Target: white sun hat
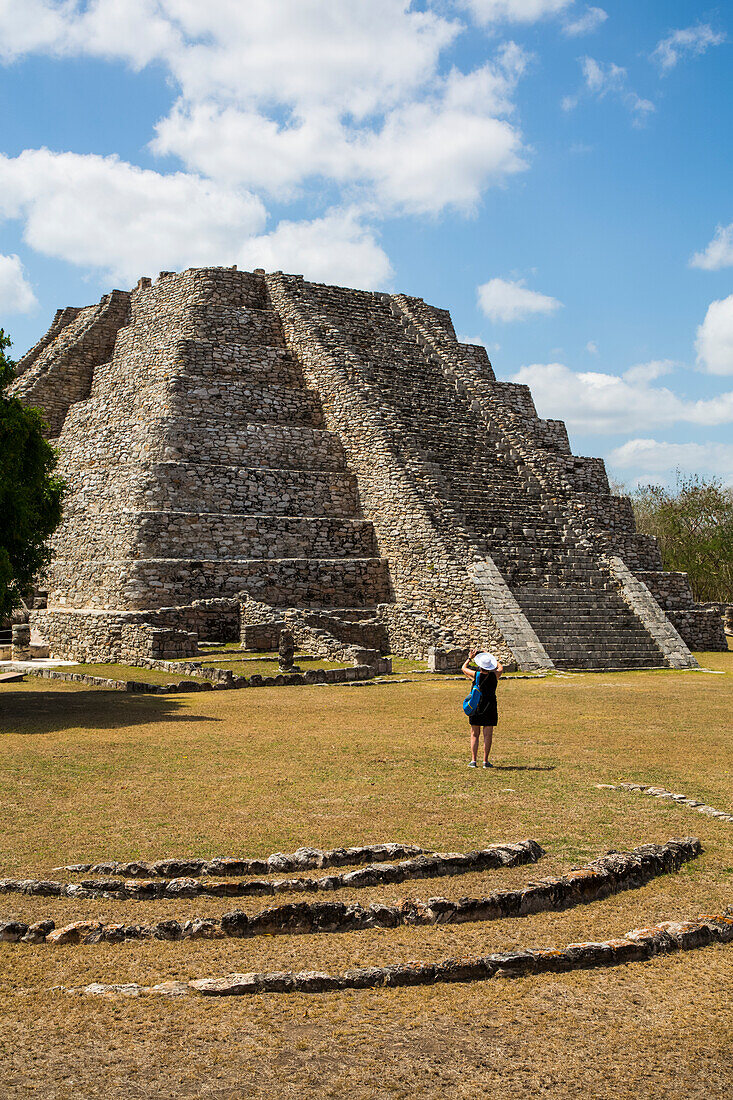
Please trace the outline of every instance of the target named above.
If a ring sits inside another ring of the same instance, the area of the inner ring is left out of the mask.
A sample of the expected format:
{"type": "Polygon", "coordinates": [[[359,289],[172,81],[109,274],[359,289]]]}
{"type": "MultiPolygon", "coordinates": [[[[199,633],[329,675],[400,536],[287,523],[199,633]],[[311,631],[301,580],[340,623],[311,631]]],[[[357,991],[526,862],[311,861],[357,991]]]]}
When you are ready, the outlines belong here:
{"type": "Polygon", "coordinates": [[[481,669],[485,671],[495,670],[497,668],[498,664],[497,658],[492,654],[486,651],[482,651],[477,653],[474,657],[475,664],[481,669]]]}

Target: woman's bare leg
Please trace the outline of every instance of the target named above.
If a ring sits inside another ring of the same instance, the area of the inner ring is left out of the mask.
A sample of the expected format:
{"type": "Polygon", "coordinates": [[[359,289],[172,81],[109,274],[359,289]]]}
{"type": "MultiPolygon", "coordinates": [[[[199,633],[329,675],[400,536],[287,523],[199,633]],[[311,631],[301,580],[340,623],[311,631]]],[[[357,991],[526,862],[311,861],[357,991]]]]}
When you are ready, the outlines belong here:
{"type": "Polygon", "coordinates": [[[476,725],[471,725],[471,754],[473,763],[477,763],[477,757],[480,733],[480,727],[476,725]]]}
{"type": "MultiPolygon", "coordinates": [[[[492,746],[493,732],[494,727],[490,726],[483,726],[484,752],[484,763],[488,762],[490,751],[492,746]]],[[[478,745],[478,735],[476,739],[478,745]]]]}

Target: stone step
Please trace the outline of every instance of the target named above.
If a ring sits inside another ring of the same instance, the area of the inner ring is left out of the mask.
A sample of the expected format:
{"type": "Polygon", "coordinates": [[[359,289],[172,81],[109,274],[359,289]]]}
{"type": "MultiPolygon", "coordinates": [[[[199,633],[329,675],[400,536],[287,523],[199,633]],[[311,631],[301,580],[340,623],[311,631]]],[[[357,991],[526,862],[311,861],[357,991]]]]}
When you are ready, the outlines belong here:
{"type": "Polygon", "coordinates": [[[137,511],[124,508],[113,513],[82,513],[54,541],[55,552],[61,557],[72,554],[75,546],[83,545],[86,557],[92,555],[138,558],[196,558],[225,559],[305,557],[321,558],[370,557],[378,552],[372,524],[363,520],[313,516],[282,516],[270,514],[167,511],[137,511]]]}
{"type": "Polygon", "coordinates": [[[236,425],[219,420],[205,424],[177,419],[150,419],[133,434],[129,423],[111,423],[102,418],[87,435],[62,441],[61,454],[62,467],[87,468],[99,464],[115,465],[122,454],[128,462],[144,462],[174,460],[259,468],[344,471],[345,466],[343,447],[336,433],[303,425],[285,425],[252,420],[238,421],[236,425]]]}
{"type": "Polygon", "coordinates": [[[205,382],[192,378],[179,376],[169,382],[168,391],[173,408],[188,412],[193,424],[219,423],[223,420],[235,425],[243,419],[279,423],[295,424],[323,428],[323,415],[319,397],[315,392],[300,387],[253,381],[230,381],[224,387],[214,382],[205,382]]]}
{"type": "Polygon", "coordinates": [[[307,558],[210,560],[206,559],[56,559],[48,596],[48,609],[77,607],[142,609],[187,604],[197,599],[231,597],[245,591],[254,598],[278,606],[318,607],[340,605],[372,605],[391,600],[388,564],[382,557],[326,559],[307,558]]]}
{"type": "Polygon", "coordinates": [[[187,340],[208,340],[218,344],[237,343],[260,347],[285,347],[279,316],[275,311],[255,308],[197,304],[188,307],[157,311],[149,318],[143,315],[133,315],[130,325],[120,333],[115,350],[115,358],[120,353],[128,354],[146,346],[152,350],[187,340]]]}
{"type": "Polygon", "coordinates": [[[98,465],[69,473],[70,482],[78,495],[71,499],[67,510],[68,522],[77,514],[89,512],[112,512],[119,508],[122,499],[128,507],[138,510],[261,514],[298,516],[309,515],[360,519],[356,477],[347,471],[257,468],[235,465],[169,461],[150,463],[144,466],[118,464],[112,471],[98,465]]]}

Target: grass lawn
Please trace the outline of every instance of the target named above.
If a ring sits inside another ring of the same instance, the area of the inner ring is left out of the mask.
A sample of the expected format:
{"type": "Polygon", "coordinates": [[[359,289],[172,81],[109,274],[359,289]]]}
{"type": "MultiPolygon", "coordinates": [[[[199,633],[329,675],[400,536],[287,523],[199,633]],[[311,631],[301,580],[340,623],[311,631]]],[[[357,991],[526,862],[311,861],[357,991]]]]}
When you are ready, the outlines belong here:
{"type": "MultiPolygon", "coordinates": [[[[423,960],[607,938],[653,922],[720,911],[733,903],[733,827],[658,799],[593,787],[619,778],[657,784],[729,810],[733,803],[733,653],[700,655],[701,663],[724,674],[661,672],[560,675],[502,682],[493,771],[470,771],[462,684],[424,676],[408,684],[280,688],[174,696],[138,696],[39,680],[0,686],[0,874],[4,877],[65,877],[50,870],[67,862],[187,855],[262,855],[304,844],[326,847],[395,839],[453,852],[531,835],[548,851],[538,866],[338,893],[338,899],[364,902],[412,897],[477,895],[560,872],[609,850],[687,835],[699,835],[706,851],[679,873],[576,910],[487,923],[327,935],[59,947],[0,943],[0,1034],[4,1096],[45,1100],[148,1098],[444,1098],[507,1097],[728,1098],[732,1091],[733,947],[716,947],[617,968],[485,983],[314,995],[268,995],[251,998],[93,999],[52,990],[96,981],[152,983],[253,970],[324,969],[423,960]]],[[[266,898],[117,902],[0,895],[0,917],[141,922],[264,908],[266,898]]]]}

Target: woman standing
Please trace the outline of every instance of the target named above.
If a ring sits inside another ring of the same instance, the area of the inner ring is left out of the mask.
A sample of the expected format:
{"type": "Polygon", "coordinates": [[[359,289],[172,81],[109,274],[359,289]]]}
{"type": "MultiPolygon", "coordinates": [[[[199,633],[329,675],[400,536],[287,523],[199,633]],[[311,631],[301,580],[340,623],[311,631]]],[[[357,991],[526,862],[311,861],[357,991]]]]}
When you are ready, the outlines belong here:
{"type": "Polygon", "coordinates": [[[480,701],[478,709],[469,717],[471,732],[471,760],[468,767],[477,767],[477,756],[481,729],[483,726],[484,756],[483,768],[493,767],[489,759],[493,736],[493,731],[498,722],[496,693],[498,681],[503,672],[503,665],[489,652],[472,649],[467,660],[462,667],[462,671],[467,678],[473,681],[475,677],[475,671],[469,666],[472,659],[481,671],[479,677],[480,701]]]}

